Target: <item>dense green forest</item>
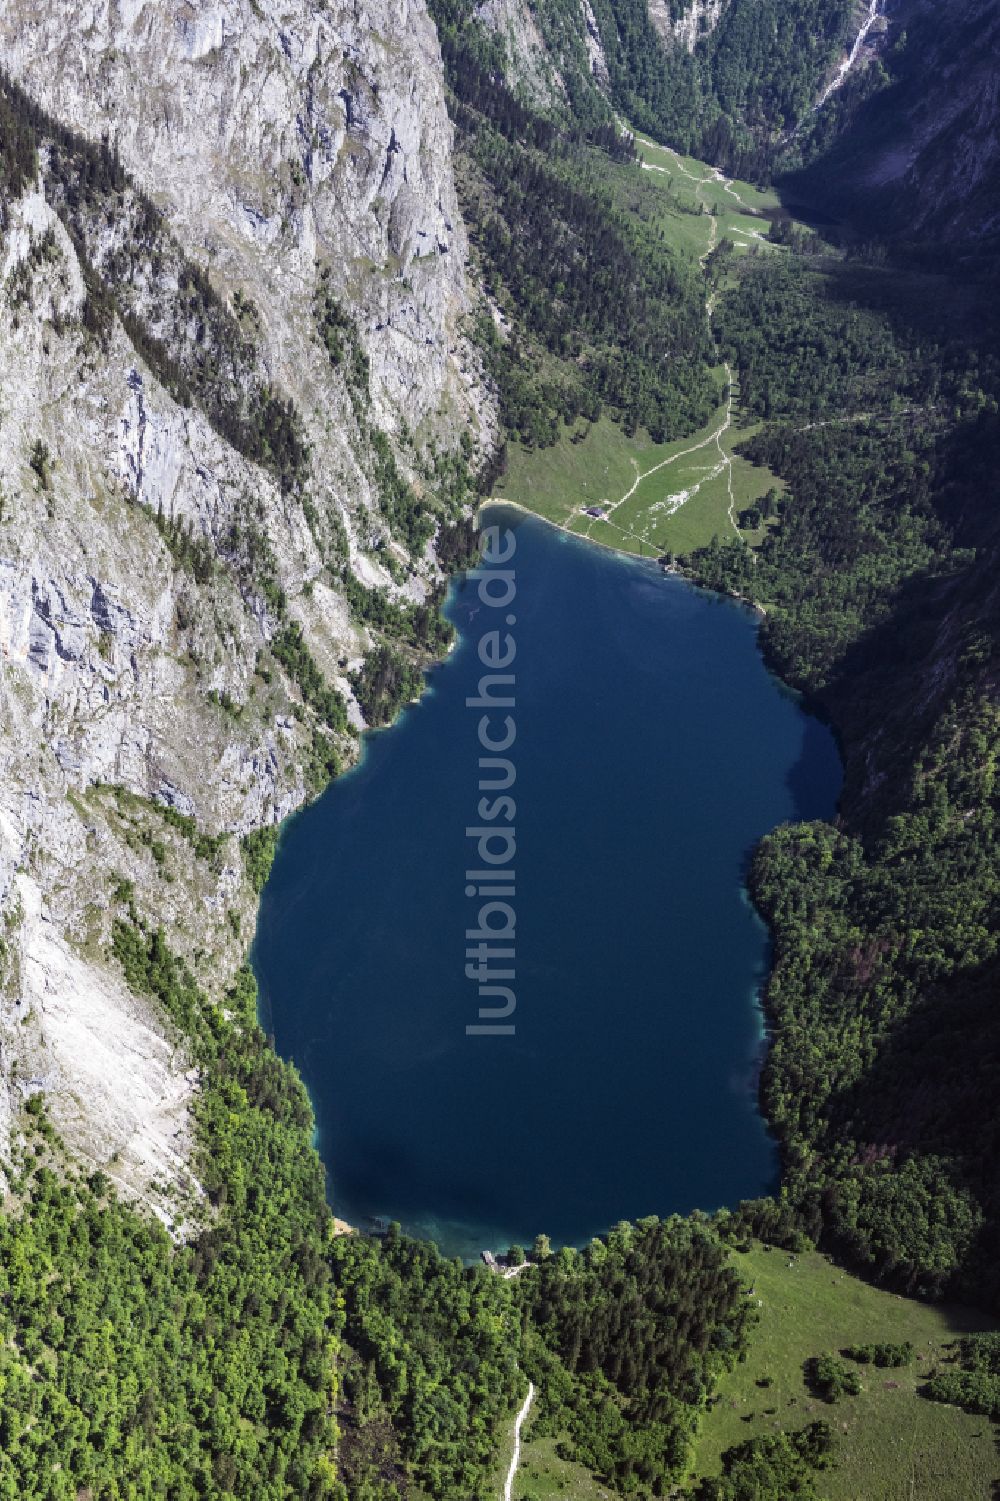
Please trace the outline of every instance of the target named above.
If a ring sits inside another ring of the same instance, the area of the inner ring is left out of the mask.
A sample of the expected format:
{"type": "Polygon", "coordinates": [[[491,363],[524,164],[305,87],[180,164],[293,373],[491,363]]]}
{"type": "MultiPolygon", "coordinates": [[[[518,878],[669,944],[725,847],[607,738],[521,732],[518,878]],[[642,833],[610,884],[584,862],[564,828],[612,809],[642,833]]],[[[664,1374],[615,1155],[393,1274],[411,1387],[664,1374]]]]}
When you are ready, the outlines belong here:
{"type": "Polygon", "coordinates": [[[529,1274],[513,1280],[442,1257],[433,1244],[409,1240],[392,1227],[384,1238],[338,1237],[332,1248],[333,1274],[343,1303],[347,1360],[341,1397],[342,1463],[352,1501],[384,1501],[406,1492],[407,1476],[440,1501],[489,1501],[497,1463],[498,1434],[532,1378],[540,1393],[535,1431],[561,1435],[562,1449],[614,1484],[621,1496],[660,1496],[666,1483],[684,1477],[698,1414],[719,1373],[744,1349],[752,1311],[717,1230],[708,1221],[675,1219],[624,1224],[583,1250],[550,1251],[542,1236],[529,1274]]]}
{"type": "Polygon", "coordinates": [[[520,1333],[509,1283],[480,1268],[466,1268],[441,1256],[434,1244],[406,1239],[393,1227],[382,1241],[353,1236],[338,1237],[333,1246],[333,1266],[344,1309],[345,1333],[349,1351],[342,1392],[342,1463],[352,1501],[396,1496],[409,1475],[442,1501],[463,1501],[486,1492],[495,1462],[497,1432],[523,1385],[517,1366],[520,1333]]]}
{"type": "Polygon", "coordinates": [[[788,482],[777,521],[754,552],[741,541],[719,544],[691,560],[698,578],[765,604],[762,643],[781,673],[833,718],[845,753],[846,783],[839,824],[787,827],[766,838],[754,859],[750,887],[775,936],[775,965],[766,996],[773,1038],[762,1084],[762,1101],[784,1144],[786,1190],[811,1234],[824,1236],[854,1263],[909,1290],[934,1295],[951,1289],[998,1306],[997,1251],[1000,1215],[995,1097],[1000,1048],[996,1007],[1000,897],[995,766],[1000,735],[996,512],[987,498],[1000,447],[995,329],[973,285],[851,259],[810,263],[749,267],[718,309],[719,338],[739,372],[745,407],[765,424],[745,450],[788,482]]]}
{"type": "MultiPolygon", "coordinates": [[[[531,8],[560,82],[541,103],[546,113],[592,131],[619,116],[658,139],[747,179],[766,180],[777,165],[817,154],[832,136],[826,120],[815,125],[808,117],[822,81],[850,40],[855,8],[851,0],[728,0],[713,27],[702,26],[692,52],[680,40],[665,45],[651,18],[646,0],[593,0],[592,9],[607,70],[606,90],[594,77],[575,0],[540,0],[531,8]],[[789,134],[799,123],[805,128],[792,147],[789,134]]],[[[436,0],[435,16],[446,35],[459,23],[465,25],[474,7],[460,0],[436,0]]],[[[486,66],[501,72],[509,62],[498,39],[491,37],[478,47],[486,66]]],[[[677,21],[690,6],[673,3],[666,8],[677,21]]],[[[833,111],[834,130],[852,111],[833,111]]],[[[859,101],[853,86],[849,97],[852,110],[859,101]]]]}
{"type": "Polygon", "coordinates": [[[538,1381],[541,1394],[540,1432],[568,1433],[565,1450],[625,1495],[655,1495],[685,1476],[698,1414],[722,1370],[741,1354],[752,1319],[751,1308],[715,1228],[695,1217],[622,1225],[580,1252],[565,1248],[553,1257],[541,1258],[535,1271],[518,1284],[525,1318],[524,1369],[538,1381]]]}
{"type": "MultiPolygon", "coordinates": [[[[762,1082],[762,1101],[783,1142],[787,1202],[802,1227],[875,1276],[922,1295],[957,1293],[997,1306],[1000,1201],[993,1099],[1000,1060],[996,1015],[1000,862],[995,842],[998,648],[997,520],[988,500],[999,454],[997,327],[989,312],[997,270],[982,248],[953,276],[949,254],[872,240],[869,221],[864,244],[840,228],[835,246],[802,257],[793,236],[782,259],[751,257],[719,300],[714,321],[721,353],[737,370],[743,414],[763,425],[744,452],[786,480],[786,493],[772,499],[761,545],[718,543],[689,562],[696,578],[764,605],[763,644],[776,669],[834,721],[845,755],[846,787],[839,822],[777,831],[757,852],[751,875],[752,894],[775,934],[775,968],[767,996],[774,1041],[762,1082]]],[[[780,25],[766,8],[730,6],[725,24],[688,59],[652,45],[646,8],[614,4],[614,43],[595,5],[616,100],[635,122],[677,144],[762,179],[774,165],[774,137],[803,112],[846,30],[847,7],[781,7],[780,25]],[[801,23],[809,31],[810,46],[790,40],[801,23]]],[[[887,79],[876,69],[856,82],[800,151],[819,150],[887,79]]],[[[920,69],[901,44],[886,60],[905,79],[920,69]]],[[[542,22],[556,56],[560,30],[542,22]]],[[[822,173],[808,183],[822,202],[822,173]]]]}
{"type": "Polygon", "coordinates": [[[597,0],[594,8],[607,61],[613,100],[625,117],[659,139],[748,179],[765,180],[782,153],[786,132],[808,113],[823,79],[848,36],[854,8],[848,0],[733,0],[723,8],[717,27],[702,30],[691,54],[681,44],[661,45],[644,0],[597,0]]]}
{"type": "Polygon", "coordinates": [[[184,1038],[204,1080],[197,1101],[198,1148],[194,1167],[208,1196],[203,1230],[179,1246],[156,1221],[119,1201],[111,1181],[100,1172],[85,1177],[69,1163],[37,1094],[27,1103],[26,1140],[11,1178],[19,1209],[0,1218],[0,1495],[18,1501],[95,1496],[307,1498],[336,1497],[331,1409],[336,1353],[327,1254],[329,1227],[323,1172],[311,1143],[312,1111],[297,1074],[272,1053],[256,1023],[256,990],[250,970],[241,971],[224,1011],[206,997],[157,932],[139,922],[125,883],[109,897],[116,909],[114,951],[132,988],[156,998],[184,1038]]]}

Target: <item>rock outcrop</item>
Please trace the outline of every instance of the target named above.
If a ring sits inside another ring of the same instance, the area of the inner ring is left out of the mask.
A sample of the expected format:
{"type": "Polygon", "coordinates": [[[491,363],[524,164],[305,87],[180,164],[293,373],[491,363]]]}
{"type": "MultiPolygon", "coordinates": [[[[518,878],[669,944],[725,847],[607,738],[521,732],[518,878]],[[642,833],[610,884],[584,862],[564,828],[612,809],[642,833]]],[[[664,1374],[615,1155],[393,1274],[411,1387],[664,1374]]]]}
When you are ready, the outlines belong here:
{"type": "Polygon", "coordinates": [[[899,81],[860,115],[847,146],[861,157],[856,169],[857,185],[902,231],[979,238],[1000,229],[1000,83],[995,62],[1000,46],[1000,9],[993,0],[951,0],[950,4],[930,6],[925,0],[906,0],[890,10],[889,46],[900,46],[901,56],[891,62],[899,81]]]}
{"type": "MultiPolygon", "coordinates": [[[[925,0],[891,0],[870,33],[854,72],[861,76],[865,65],[881,69],[874,88],[862,90],[861,102],[850,102],[837,123],[838,131],[825,152],[793,188],[850,220],[881,235],[976,243],[1000,228],[1000,88],[995,61],[1000,44],[1000,9],[995,0],[950,0],[944,5],[925,0]]],[[[848,94],[847,87],[831,103],[848,94]]]]}
{"type": "Polygon", "coordinates": [[[542,110],[565,104],[565,87],[555,60],[551,57],[532,10],[525,0],[481,0],[475,11],[476,19],[503,44],[506,56],[505,77],[511,86],[542,110]]]}
{"type": "Polygon", "coordinates": [[[720,23],[727,0],[690,0],[677,15],[669,0],[647,0],[650,18],[659,33],[668,44],[682,46],[689,52],[693,52],[699,39],[715,30],[720,23]]]}
{"type": "Polygon", "coordinates": [[[298,630],[329,685],[350,701],[349,673],[368,643],[339,582],[346,565],[367,585],[418,600],[437,573],[431,552],[412,557],[386,513],[347,372],[324,345],[316,310],[325,297],[356,332],[367,359],[363,425],[389,433],[402,471],[417,476],[423,454],[455,450],[464,434],[484,453],[495,428],[491,402],[462,328],[471,306],[436,32],[419,0],[336,6],[293,0],[229,0],[216,6],[142,0],[14,0],[0,11],[0,67],[45,112],[35,179],[6,191],[0,221],[0,948],[0,1155],[4,1155],[25,1097],[39,1088],[66,1143],[181,1227],[198,1194],[189,1177],[191,1062],[154,1008],[129,993],[109,952],[111,921],[126,896],[219,996],[247,949],[256,899],[243,875],[238,836],[287,814],[307,796],[312,735],[295,681],[267,653],[279,630],[298,630]],[[99,201],[66,186],[52,132],[64,126],[106,149],[112,183],[99,201]],[[293,413],[301,474],[290,487],[254,424],[265,403],[293,413]],[[239,359],[213,342],[205,308],[232,334],[239,359]],[[213,405],[212,379],[234,388],[213,405]],[[106,294],[120,267],[122,298],[106,294]]]}

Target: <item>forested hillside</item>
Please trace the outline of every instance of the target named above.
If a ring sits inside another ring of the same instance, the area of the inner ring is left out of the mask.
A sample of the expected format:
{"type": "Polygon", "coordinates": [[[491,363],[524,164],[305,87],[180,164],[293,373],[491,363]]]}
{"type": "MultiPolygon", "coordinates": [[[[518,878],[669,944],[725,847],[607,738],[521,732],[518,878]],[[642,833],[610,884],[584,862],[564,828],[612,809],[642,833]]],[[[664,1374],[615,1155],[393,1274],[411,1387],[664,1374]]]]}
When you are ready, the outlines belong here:
{"type": "Polygon", "coordinates": [[[996,327],[989,309],[989,283],[957,287],[943,274],[907,273],[879,258],[748,268],[718,312],[723,347],[738,368],[745,405],[766,423],[746,451],[788,481],[779,517],[755,552],[739,541],[717,546],[691,560],[700,578],[762,602],[767,612],[761,639],[779,671],[829,713],[841,736],[847,773],[840,825],[791,826],[766,838],[753,863],[751,890],[775,933],[776,961],[767,996],[774,1037],[762,1084],[764,1105],[784,1144],[787,1191],[810,1233],[824,1235],[850,1260],[908,1290],[937,1296],[948,1288],[998,1306],[997,1254],[1000,1214],[995,1100],[1000,1068],[997,997],[1000,896],[995,772],[1000,733],[1000,598],[997,591],[998,525],[991,494],[1000,445],[996,327]]]}
{"type": "Polygon", "coordinates": [[[605,410],[631,430],[643,425],[660,440],[690,431],[707,417],[714,397],[706,369],[709,351],[700,282],[651,227],[616,204],[604,178],[611,163],[631,160],[633,150],[608,118],[547,117],[519,101],[499,76],[495,44],[474,17],[470,0],[434,0],[458,138],[458,179],[462,204],[492,310],[479,320],[479,341],[498,386],[507,432],[532,445],[554,442],[560,423],[581,414],[593,421],[605,410]]]}
{"type": "Polygon", "coordinates": [[[40,1094],[28,1104],[28,1137],[11,1173],[10,1187],[21,1207],[0,1220],[3,1352],[0,1358],[0,1493],[13,1498],[78,1498],[81,1494],[322,1498],[336,1494],[330,1400],[336,1377],[327,1245],[329,1226],[321,1164],[310,1144],[311,1108],[296,1073],[273,1055],[256,1024],[254,978],[245,970],[228,998],[228,1017],[210,1002],[162,939],[136,922],[129,892],[116,894],[115,952],[135,990],[153,996],[187,1037],[206,1082],[198,1107],[198,1163],[209,1199],[209,1223],[180,1248],[159,1224],[120,1202],[108,1174],[80,1172],[50,1123],[40,1094]]]}
{"type": "Polygon", "coordinates": [[[945,9],[929,0],[908,0],[890,9],[891,24],[876,66],[858,71],[804,131],[801,143],[806,159],[815,158],[814,166],[788,181],[788,192],[808,199],[820,196],[834,214],[864,226],[876,236],[888,234],[915,242],[924,257],[932,243],[940,256],[961,242],[964,255],[978,258],[1000,228],[1000,112],[996,92],[996,57],[1000,42],[1000,10],[993,0],[956,0],[945,9]]]}
{"type": "MultiPolygon", "coordinates": [[[[664,39],[651,18],[648,0],[593,0],[592,9],[601,48],[601,65],[597,70],[586,45],[577,0],[541,0],[532,10],[564,88],[548,97],[549,108],[587,126],[605,123],[617,115],[660,140],[749,179],[764,180],[785,155],[791,131],[807,120],[825,78],[850,44],[856,11],[852,0],[730,0],[719,7],[715,25],[702,27],[691,51],[678,39],[664,39]]],[[[666,8],[676,22],[691,6],[675,2],[666,8]]],[[[449,15],[452,19],[462,6],[450,0],[449,15]]]]}
{"type": "Polygon", "coordinates": [[[343,1469],[352,1501],[384,1501],[406,1492],[409,1479],[439,1501],[488,1501],[497,1462],[497,1444],[504,1418],[519,1404],[528,1378],[539,1387],[539,1410],[534,1431],[560,1435],[563,1451],[612,1483],[622,1494],[649,1499],[686,1474],[698,1413],[722,1371],[740,1357],[753,1312],[716,1228],[701,1219],[625,1223],[581,1252],[566,1247],[554,1255],[541,1236],[533,1264],[522,1277],[510,1279],[444,1259],[433,1245],[404,1238],[394,1226],[381,1241],[345,1236],[332,1245],[333,1271],[344,1302],[344,1332],[349,1348],[341,1408],[343,1469]]]}
{"type": "Polygon", "coordinates": [[[658,138],[751,180],[765,180],[781,152],[785,135],[808,114],[833,63],[848,40],[854,8],[850,0],[735,0],[722,7],[718,25],[701,33],[691,53],[678,43],[664,46],[653,27],[645,0],[601,0],[594,6],[606,50],[613,97],[618,108],[629,119],[658,138]]]}

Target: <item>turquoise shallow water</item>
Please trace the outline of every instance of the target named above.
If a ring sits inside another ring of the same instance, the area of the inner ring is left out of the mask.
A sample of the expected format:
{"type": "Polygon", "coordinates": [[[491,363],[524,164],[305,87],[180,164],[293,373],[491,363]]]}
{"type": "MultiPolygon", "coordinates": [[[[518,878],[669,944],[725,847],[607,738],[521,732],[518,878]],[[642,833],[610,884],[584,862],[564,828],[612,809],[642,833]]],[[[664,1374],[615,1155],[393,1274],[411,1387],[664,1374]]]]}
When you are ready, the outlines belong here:
{"type": "Polygon", "coordinates": [[[280,1052],[296,1061],[312,1094],[336,1212],[355,1222],[386,1215],[459,1255],[548,1232],[556,1241],[579,1242],[622,1218],[717,1207],[774,1187],[777,1155],[756,1108],[755,1083],[763,1036],[755,996],[767,964],[767,937],[742,888],[754,841],[782,820],[830,816],[840,787],[840,767],[832,736],[764,669],[750,613],[646,566],[574,540],[531,518],[491,511],[515,532],[516,741],[509,754],[516,767],[516,1007],[514,1036],[468,1036],[466,1026],[477,1021],[476,984],[465,977],[465,930],[475,924],[479,901],[467,898],[465,873],[476,857],[466,827],[479,824],[478,711],[465,706],[484,670],[476,649],[501,612],[482,606],[473,579],[456,583],[447,608],[461,635],[455,651],[430,677],[429,692],[391,729],[368,737],[363,762],[286,827],[263,899],[254,957],[266,1019],[280,1052]]]}

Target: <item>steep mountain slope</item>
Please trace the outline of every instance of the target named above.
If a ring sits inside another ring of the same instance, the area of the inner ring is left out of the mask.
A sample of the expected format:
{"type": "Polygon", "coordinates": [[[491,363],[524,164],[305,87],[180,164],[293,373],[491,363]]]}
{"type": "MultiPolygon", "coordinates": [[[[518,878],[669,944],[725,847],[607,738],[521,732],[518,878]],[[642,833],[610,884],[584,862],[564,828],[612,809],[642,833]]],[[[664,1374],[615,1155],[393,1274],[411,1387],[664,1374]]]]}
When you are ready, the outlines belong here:
{"type": "Polygon", "coordinates": [[[0,887],[4,918],[2,1155],[23,1100],[39,1088],[68,1143],[140,1191],[186,1173],[192,1077],[186,1052],[146,1003],[130,996],[107,952],[115,889],[128,891],[217,994],[229,981],[248,943],[254,899],[235,837],[288,814],[353,748],[353,670],[376,638],[357,617],[374,587],[397,599],[402,620],[439,577],[425,543],[492,442],[493,410],[461,328],[470,306],[436,35],[421,4],[360,13],[247,2],[215,6],[6,6],[0,18],[2,181],[0,335],[0,638],[4,715],[0,887]]]}
{"type": "Polygon", "coordinates": [[[577,0],[541,0],[530,15],[514,5],[475,7],[476,19],[501,40],[504,76],[538,108],[593,121],[618,113],[668,143],[757,181],[815,163],[815,172],[790,180],[790,192],[826,200],[840,213],[865,214],[871,223],[922,232],[936,227],[977,234],[996,228],[998,102],[995,66],[1000,11],[995,0],[950,0],[945,7],[921,0],[766,0],[598,0],[581,8],[577,0]]]}
{"type": "Polygon", "coordinates": [[[465,305],[462,228],[456,214],[437,40],[422,4],[362,13],[349,5],[318,10],[301,3],[232,1],[222,5],[6,6],[0,25],[0,61],[53,116],[95,141],[107,136],[134,181],[162,207],[186,251],[198,251],[227,291],[251,283],[273,376],[297,399],[326,378],[311,333],[310,307],[319,266],[332,266],[336,293],[350,297],[365,332],[374,375],[373,399],[383,421],[395,414],[414,427],[450,391],[460,400],[464,383],[452,357],[456,321],[465,305]]]}
{"type": "MultiPolygon", "coordinates": [[[[533,13],[554,73],[563,83],[558,103],[569,108],[577,122],[598,122],[617,114],[661,140],[751,178],[765,177],[783,152],[789,134],[809,118],[812,107],[850,49],[863,13],[853,0],[720,0],[706,5],[667,0],[587,0],[540,0],[533,13]]],[[[476,8],[475,15],[486,25],[494,24],[495,10],[476,8]]],[[[516,83],[526,70],[508,62],[507,75],[516,83]]],[[[522,30],[505,33],[507,57],[522,30]]],[[[451,3],[449,13],[463,9],[451,3]]]]}
{"type": "Polygon", "coordinates": [[[1000,226],[1000,88],[995,61],[1000,43],[1000,9],[995,0],[952,0],[942,7],[923,0],[901,0],[889,9],[889,29],[876,91],[862,90],[858,99],[846,88],[837,138],[816,168],[791,187],[824,196],[837,211],[863,220],[866,226],[910,237],[973,238],[995,233],[1000,226]]]}
{"type": "Polygon", "coordinates": [[[755,546],[714,547],[692,561],[701,579],[759,601],[766,613],[761,640],[782,677],[810,693],[839,729],[846,782],[837,822],[775,830],[754,856],[751,889],[775,936],[775,964],[766,991],[773,1040],[762,1079],[762,1100],[784,1148],[785,1191],[810,1231],[871,1274],[931,1297],[956,1291],[996,1309],[1000,1207],[994,1110],[998,1073],[996,989],[1000,918],[996,831],[1000,599],[997,588],[998,327],[991,295],[997,268],[985,242],[953,272],[953,249],[925,242],[916,270],[913,240],[901,246],[891,238],[849,256],[813,254],[745,268],[717,312],[723,347],[738,373],[744,410],[764,423],[744,452],[782,477],[788,486],[778,521],[755,546]]]}

